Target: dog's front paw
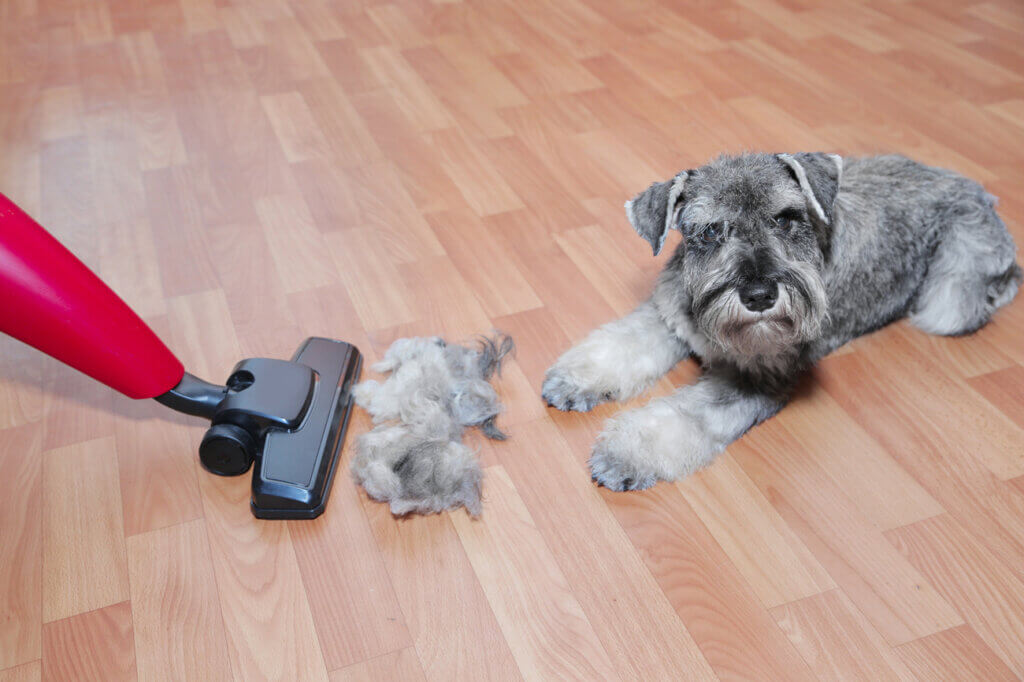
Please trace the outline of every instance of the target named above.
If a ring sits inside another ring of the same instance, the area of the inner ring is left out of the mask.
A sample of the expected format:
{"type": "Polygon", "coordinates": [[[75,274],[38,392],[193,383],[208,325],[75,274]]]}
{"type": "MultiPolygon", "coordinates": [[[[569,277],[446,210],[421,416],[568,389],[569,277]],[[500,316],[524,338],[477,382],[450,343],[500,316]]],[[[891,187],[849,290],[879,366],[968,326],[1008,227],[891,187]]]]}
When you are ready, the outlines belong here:
{"type": "Polygon", "coordinates": [[[563,411],[576,411],[585,412],[590,410],[598,404],[611,400],[615,397],[609,392],[601,392],[585,388],[568,373],[553,367],[546,375],[542,388],[542,396],[548,405],[563,411]]]}
{"type": "Polygon", "coordinates": [[[657,482],[658,477],[653,471],[636,461],[628,449],[617,449],[615,444],[605,441],[599,441],[595,446],[589,462],[592,479],[600,485],[617,492],[632,490],[639,490],[649,488],[657,482]]]}
{"type": "Polygon", "coordinates": [[[596,441],[589,463],[593,480],[613,491],[637,490],[652,487],[660,477],[652,460],[652,447],[658,424],[651,420],[647,410],[641,408],[621,413],[608,422],[596,441]]]}
{"type": "Polygon", "coordinates": [[[697,423],[691,419],[669,399],[654,399],[644,407],[621,413],[608,422],[596,441],[590,461],[593,480],[615,491],[649,488],[658,480],[673,480],[688,474],[707,463],[715,451],[697,423]]]}

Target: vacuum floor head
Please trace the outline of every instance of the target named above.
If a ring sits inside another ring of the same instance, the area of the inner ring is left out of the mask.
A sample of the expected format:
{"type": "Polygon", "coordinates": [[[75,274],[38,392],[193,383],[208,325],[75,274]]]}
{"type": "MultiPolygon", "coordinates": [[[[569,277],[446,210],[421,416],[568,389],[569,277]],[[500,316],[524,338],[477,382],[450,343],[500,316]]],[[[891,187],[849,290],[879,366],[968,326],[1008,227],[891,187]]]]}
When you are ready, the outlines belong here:
{"type": "Polygon", "coordinates": [[[7,198],[0,194],[0,330],[33,346],[134,399],[154,398],[173,409],[213,421],[200,446],[201,461],[212,473],[237,476],[254,465],[252,511],[261,518],[313,518],[323,511],[334,475],[351,405],[351,388],[360,371],[361,355],[352,345],[323,338],[307,338],[290,361],[250,358],[239,363],[224,386],[208,383],[184,372],[184,366],[133,311],[75,256],[7,198]]]}
{"type": "Polygon", "coordinates": [[[314,337],[303,342],[290,361],[261,358],[245,359],[236,365],[224,386],[213,385],[186,374],[178,386],[155,399],[179,411],[210,418],[212,423],[200,445],[200,460],[209,471],[222,475],[240,475],[253,466],[251,509],[256,517],[270,519],[305,519],[317,517],[324,511],[338,462],[352,403],[351,388],[358,379],[362,360],[358,349],[348,343],[314,337]]]}

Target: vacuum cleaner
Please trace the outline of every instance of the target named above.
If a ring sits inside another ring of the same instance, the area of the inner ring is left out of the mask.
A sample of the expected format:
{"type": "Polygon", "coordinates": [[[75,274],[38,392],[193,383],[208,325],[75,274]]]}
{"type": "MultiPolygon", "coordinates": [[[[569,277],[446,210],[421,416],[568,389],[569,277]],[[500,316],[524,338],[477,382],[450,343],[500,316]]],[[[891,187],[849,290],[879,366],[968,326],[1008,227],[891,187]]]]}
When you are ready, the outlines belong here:
{"type": "Polygon", "coordinates": [[[191,375],[152,330],[108,287],[75,256],[5,196],[0,193],[0,330],[79,370],[131,398],[155,400],[176,411],[211,420],[199,447],[200,461],[212,474],[238,476],[253,467],[251,509],[255,517],[267,519],[307,519],[319,516],[325,508],[343,444],[352,402],[351,388],[358,379],[363,358],[357,348],[345,342],[315,337],[304,340],[290,361],[264,358],[243,359],[233,368],[224,385],[210,383],[191,375]]]}

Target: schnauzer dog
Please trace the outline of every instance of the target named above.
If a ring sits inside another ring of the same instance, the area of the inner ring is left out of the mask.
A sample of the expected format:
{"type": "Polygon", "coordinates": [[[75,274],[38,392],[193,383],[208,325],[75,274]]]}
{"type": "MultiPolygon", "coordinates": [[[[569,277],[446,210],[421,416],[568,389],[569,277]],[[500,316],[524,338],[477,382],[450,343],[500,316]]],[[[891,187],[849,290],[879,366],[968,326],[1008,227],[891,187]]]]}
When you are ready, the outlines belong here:
{"type": "Polygon", "coordinates": [[[626,316],[600,327],[560,357],[547,372],[541,393],[548,404],[562,410],[586,411],[602,401],[632,398],[690,354],[700,358],[704,373],[696,383],[610,420],[595,445],[589,465],[595,481],[615,491],[648,488],[659,479],[674,480],[703,466],[753,426],[774,415],[784,405],[802,371],[840,345],[905,316],[919,328],[931,334],[960,335],[976,331],[1015,296],[1022,279],[1011,236],[994,210],[995,199],[978,184],[951,171],[929,167],[899,156],[848,158],[823,153],[728,155],[651,187],[625,204],[632,227],[659,253],[669,229],[679,230],[684,237],[656,283],[652,297],[626,316]]]}

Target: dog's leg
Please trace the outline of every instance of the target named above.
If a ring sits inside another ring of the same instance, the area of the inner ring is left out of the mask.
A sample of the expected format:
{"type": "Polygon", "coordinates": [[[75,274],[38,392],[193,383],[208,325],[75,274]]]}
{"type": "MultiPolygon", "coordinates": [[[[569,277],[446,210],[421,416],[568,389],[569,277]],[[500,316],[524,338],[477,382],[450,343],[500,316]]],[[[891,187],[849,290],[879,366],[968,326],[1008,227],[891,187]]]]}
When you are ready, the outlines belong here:
{"type": "Polygon", "coordinates": [[[592,476],[598,483],[616,491],[648,488],[659,479],[672,480],[688,475],[707,464],[719,453],[753,426],[776,413],[784,405],[784,400],[761,393],[746,386],[741,386],[725,373],[717,373],[712,370],[704,374],[697,383],[679,389],[673,395],[653,400],[643,407],[623,413],[610,420],[596,442],[590,461],[592,476]]]}
{"type": "Polygon", "coordinates": [[[964,182],[970,194],[959,199],[951,219],[944,214],[942,219],[954,221],[947,228],[933,255],[910,316],[910,321],[925,332],[942,335],[957,335],[973,332],[988,322],[994,312],[1014,299],[1024,277],[1020,267],[1015,261],[1016,249],[1012,238],[994,208],[994,199],[972,182],[964,182]]]}
{"type": "Polygon", "coordinates": [[[690,348],[670,330],[658,313],[652,303],[648,301],[626,316],[594,330],[581,342],[562,355],[546,373],[542,394],[548,404],[561,410],[587,411],[603,401],[626,399],[637,394],[666,373],[677,363],[690,354],[690,348]]]}

